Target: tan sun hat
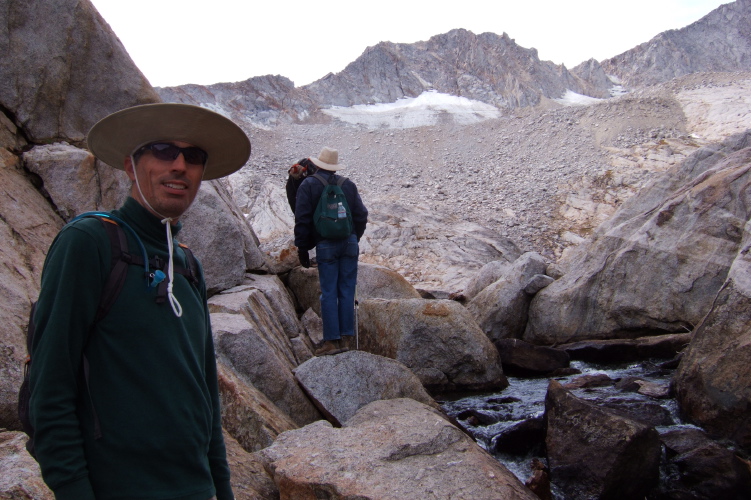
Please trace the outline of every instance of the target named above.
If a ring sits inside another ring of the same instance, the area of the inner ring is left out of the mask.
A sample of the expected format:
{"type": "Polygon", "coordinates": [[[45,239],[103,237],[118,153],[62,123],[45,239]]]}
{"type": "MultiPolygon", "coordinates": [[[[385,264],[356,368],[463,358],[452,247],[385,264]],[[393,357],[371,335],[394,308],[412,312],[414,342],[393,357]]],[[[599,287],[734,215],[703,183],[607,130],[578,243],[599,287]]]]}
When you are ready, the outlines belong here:
{"type": "Polygon", "coordinates": [[[124,169],[124,160],[138,148],[149,143],[160,141],[181,141],[203,149],[209,155],[203,179],[210,180],[229,175],[244,166],[250,155],[251,145],[247,136],[239,126],[220,114],[198,106],[173,103],[158,103],[130,107],[106,116],[92,127],[87,138],[88,149],[100,160],[115,168],[124,169]]]}
{"type": "Polygon", "coordinates": [[[330,171],[337,171],[347,167],[344,165],[338,163],[338,151],[328,147],[324,147],[321,151],[318,158],[310,158],[315,165],[322,169],[330,171]]]}

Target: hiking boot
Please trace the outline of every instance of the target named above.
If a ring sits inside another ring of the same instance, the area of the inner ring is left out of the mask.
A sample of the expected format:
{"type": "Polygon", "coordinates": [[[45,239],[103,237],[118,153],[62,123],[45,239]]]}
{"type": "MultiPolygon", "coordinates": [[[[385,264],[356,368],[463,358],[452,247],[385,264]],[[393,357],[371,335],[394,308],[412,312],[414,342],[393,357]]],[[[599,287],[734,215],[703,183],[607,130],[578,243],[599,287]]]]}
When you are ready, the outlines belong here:
{"type": "Polygon", "coordinates": [[[342,336],[341,341],[343,347],[348,350],[356,350],[356,341],[355,336],[351,335],[344,335],[346,336],[342,336]]]}
{"type": "Polygon", "coordinates": [[[315,350],[314,355],[316,356],[333,355],[342,352],[342,350],[339,346],[339,341],[337,340],[332,341],[326,340],[322,345],[322,346],[315,350]]]}
{"type": "Polygon", "coordinates": [[[348,339],[352,337],[344,336],[337,341],[338,345],[341,350],[341,352],[345,352],[350,350],[353,347],[348,343],[348,339]]]}

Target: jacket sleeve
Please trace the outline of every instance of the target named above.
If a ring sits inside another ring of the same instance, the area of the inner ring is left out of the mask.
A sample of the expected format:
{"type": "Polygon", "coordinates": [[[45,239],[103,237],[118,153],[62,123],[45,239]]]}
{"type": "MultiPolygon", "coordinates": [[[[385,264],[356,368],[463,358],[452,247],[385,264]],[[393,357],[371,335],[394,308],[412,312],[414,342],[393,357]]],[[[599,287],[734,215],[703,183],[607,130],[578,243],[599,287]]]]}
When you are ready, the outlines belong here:
{"type": "Polygon", "coordinates": [[[297,191],[295,215],[295,225],[294,229],[295,239],[295,245],[301,250],[306,251],[315,247],[316,243],[316,235],[313,217],[320,193],[316,196],[315,194],[314,183],[320,185],[322,190],[322,184],[316,179],[312,177],[307,177],[300,185],[297,191]]]}
{"type": "Polygon", "coordinates": [[[77,407],[82,357],[87,337],[93,324],[109,260],[109,249],[89,233],[70,226],[62,230],[49,250],[44,267],[40,294],[34,318],[36,326],[31,355],[30,386],[31,390],[30,411],[32,424],[35,430],[35,449],[45,482],[54,492],[58,500],[75,499],[94,499],[83,447],[83,431],[77,413],[77,407]],[[100,255],[100,248],[106,248],[107,255],[100,255]]]}
{"type": "Polygon", "coordinates": [[[364,204],[354,183],[350,181],[347,183],[352,185],[350,196],[348,196],[348,201],[352,215],[354,229],[358,242],[364,234],[367,225],[368,215],[368,211],[364,204]]]}

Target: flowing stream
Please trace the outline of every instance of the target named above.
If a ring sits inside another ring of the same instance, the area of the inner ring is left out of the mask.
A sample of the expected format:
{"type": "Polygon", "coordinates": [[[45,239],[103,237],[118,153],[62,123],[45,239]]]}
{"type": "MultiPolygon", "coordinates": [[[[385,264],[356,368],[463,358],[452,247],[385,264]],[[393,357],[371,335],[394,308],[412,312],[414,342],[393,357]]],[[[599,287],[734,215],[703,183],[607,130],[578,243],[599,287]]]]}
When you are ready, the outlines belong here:
{"type": "MultiPolygon", "coordinates": [[[[441,401],[441,405],[446,413],[455,418],[473,435],[477,442],[524,482],[533,474],[530,465],[533,458],[538,458],[547,465],[543,452],[540,447],[521,456],[494,452],[493,438],[502,433],[505,429],[530,419],[544,416],[544,403],[548,385],[549,377],[529,378],[508,377],[509,387],[500,392],[474,395],[441,401]]],[[[640,415],[648,413],[651,419],[662,425],[655,425],[658,431],[683,425],[679,416],[677,404],[673,398],[658,399],[633,392],[628,392],[615,387],[616,381],[633,377],[666,387],[670,383],[674,370],[659,367],[666,360],[649,360],[619,365],[603,365],[573,360],[570,365],[582,373],[554,378],[564,385],[586,375],[607,375],[614,383],[596,387],[573,389],[572,393],[582,399],[591,400],[596,404],[627,409],[640,415]]],[[[564,499],[553,485],[553,494],[556,499],[564,499]]]]}

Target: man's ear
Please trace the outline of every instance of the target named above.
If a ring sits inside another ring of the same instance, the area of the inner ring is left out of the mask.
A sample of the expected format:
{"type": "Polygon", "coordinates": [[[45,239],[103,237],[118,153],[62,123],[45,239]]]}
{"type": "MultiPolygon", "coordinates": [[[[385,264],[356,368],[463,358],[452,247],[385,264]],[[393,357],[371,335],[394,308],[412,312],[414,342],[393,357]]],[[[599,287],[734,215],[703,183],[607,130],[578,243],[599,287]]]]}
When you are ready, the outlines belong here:
{"type": "Polygon", "coordinates": [[[131,181],[135,181],[135,177],[134,166],[132,162],[132,157],[129,156],[125,158],[124,163],[124,169],[131,181]]]}

